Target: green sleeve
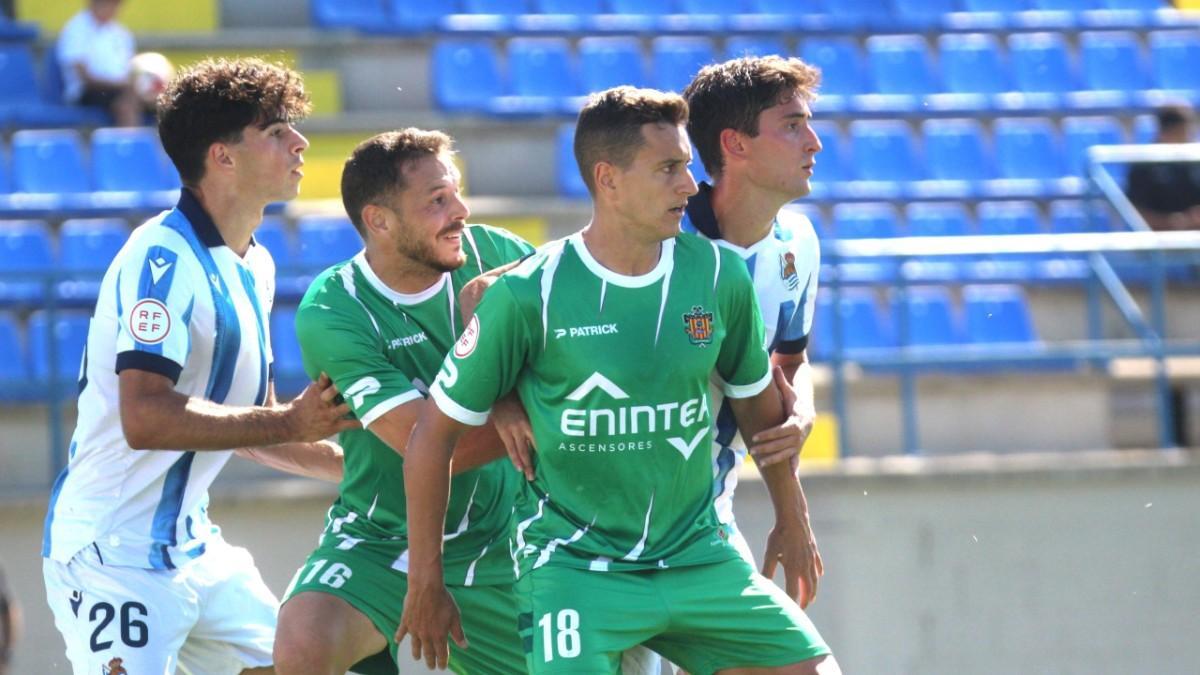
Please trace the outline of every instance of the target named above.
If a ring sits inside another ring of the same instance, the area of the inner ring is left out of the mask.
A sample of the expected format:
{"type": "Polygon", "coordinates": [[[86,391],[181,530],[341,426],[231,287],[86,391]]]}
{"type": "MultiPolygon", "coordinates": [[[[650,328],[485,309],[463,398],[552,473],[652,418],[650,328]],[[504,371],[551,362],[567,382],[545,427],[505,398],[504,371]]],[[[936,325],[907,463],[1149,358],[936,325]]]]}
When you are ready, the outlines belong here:
{"type": "Polygon", "coordinates": [[[329,376],[355,415],[366,427],[387,412],[402,404],[423,396],[410,379],[387,359],[378,329],[363,307],[340,308],[304,303],[297,312],[296,329],[306,373],[314,380],[323,372],[329,376]]]}
{"type": "Polygon", "coordinates": [[[722,381],[724,392],[729,398],[747,398],[758,394],[769,384],[771,375],[769,355],[765,345],[765,331],[753,283],[745,265],[736,255],[722,249],[720,274],[717,287],[719,309],[726,331],[717,360],[716,370],[722,381]]]}
{"type": "Polygon", "coordinates": [[[480,254],[487,269],[492,269],[523,258],[534,252],[534,247],[529,243],[519,236],[505,229],[484,225],[473,225],[471,231],[480,254]]]}
{"type": "Polygon", "coordinates": [[[429,393],[442,412],[462,423],[475,426],[484,424],[494,402],[513,388],[533,351],[534,333],[508,278],[501,277],[484,297],[471,320],[447,357],[429,393]]]}

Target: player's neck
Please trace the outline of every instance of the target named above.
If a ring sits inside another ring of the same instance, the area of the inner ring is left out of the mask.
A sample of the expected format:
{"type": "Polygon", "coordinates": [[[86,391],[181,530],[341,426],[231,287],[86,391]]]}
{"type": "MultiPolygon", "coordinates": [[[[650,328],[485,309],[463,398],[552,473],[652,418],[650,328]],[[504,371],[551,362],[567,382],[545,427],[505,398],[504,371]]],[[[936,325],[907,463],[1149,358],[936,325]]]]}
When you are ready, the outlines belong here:
{"type": "Polygon", "coordinates": [[[658,263],[662,248],[662,241],[643,241],[641,237],[633,236],[611,218],[605,219],[594,213],[592,220],[581,232],[583,241],[590,255],[605,268],[617,274],[628,276],[640,276],[651,272],[658,263]]]}
{"type": "Polygon", "coordinates": [[[203,183],[199,186],[189,188],[206,212],[212,219],[217,229],[227,246],[240,256],[244,256],[248,250],[251,237],[262,221],[266,203],[250,202],[242,198],[234,191],[220,190],[203,183]]]}
{"type": "Polygon", "coordinates": [[[787,203],[788,199],[767,192],[736,175],[727,175],[714,182],[711,194],[711,204],[722,239],[732,244],[745,248],[760,241],[770,233],[775,219],[780,209],[787,203]]]}
{"type": "Polygon", "coordinates": [[[410,259],[397,253],[390,253],[382,250],[378,247],[367,247],[365,254],[366,261],[372,272],[383,284],[396,293],[408,295],[418,294],[428,289],[441,280],[443,272],[431,268],[427,265],[410,259]]]}

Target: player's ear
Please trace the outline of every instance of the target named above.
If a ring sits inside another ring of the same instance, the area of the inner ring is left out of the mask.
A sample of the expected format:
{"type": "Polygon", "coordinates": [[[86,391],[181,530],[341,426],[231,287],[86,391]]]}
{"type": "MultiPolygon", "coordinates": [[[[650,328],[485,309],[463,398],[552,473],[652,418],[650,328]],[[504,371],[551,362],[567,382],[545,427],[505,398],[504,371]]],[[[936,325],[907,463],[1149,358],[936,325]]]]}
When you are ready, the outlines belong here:
{"type": "Polygon", "coordinates": [[[226,143],[216,142],[209,146],[207,158],[216,167],[227,170],[234,167],[235,162],[229,147],[226,143]]]}
{"type": "Polygon", "coordinates": [[[746,139],[744,134],[732,128],[726,128],[721,131],[719,137],[719,142],[721,150],[724,156],[732,158],[744,158],[747,152],[746,139]]]}
{"type": "Polygon", "coordinates": [[[616,188],[616,168],[613,164],[599,160],[593,167],[593,180],[596,187],[597,194],[604,192],[610,192],[616,188]]]}
{"type": "Polygon", "coordinates": [[[364,230],[375,235],[386,231],[388,226],[385,209],[375,204],[368,204],[363,207],[360,215],[364,230]]]}

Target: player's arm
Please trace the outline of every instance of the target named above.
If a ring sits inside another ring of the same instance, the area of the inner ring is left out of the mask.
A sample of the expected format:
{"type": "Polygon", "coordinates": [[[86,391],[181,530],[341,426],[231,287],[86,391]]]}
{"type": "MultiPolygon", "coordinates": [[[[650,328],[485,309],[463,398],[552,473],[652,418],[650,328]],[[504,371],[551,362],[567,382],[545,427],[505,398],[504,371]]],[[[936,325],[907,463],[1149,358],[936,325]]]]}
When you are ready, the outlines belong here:
{"type": "Polygon", "coordinates": [[[751,439],[748,449],[760,467],[786,461],[794,472],[798,467],[799,455],[812,430],[816,417],[812,368],[805,349],[795,353],[774,353],[770,361],[781,371],[776,383],[780,388],[788,416],[782,424],[760,432],[751,439]]]}
{"type": "MultiPolygon", "coordinates": [[[[236,452],[239,456],[280,471],[336,483],[342,480],[344,468],[344,457],[342,447],[328,439],[312,442],[294,442],[263,446],[241,448],[236,452]]],[[[338,393],[335,387],[331,385],[322,392],[322,399],[332,404],[338,393]]],[[[274,383],[272,380],[268,386],[267,405],[271,407],[277,405],[274,383]]]]}
{"type": "Polygon", "coordinates": [[[136,450],[224,450],[291,442],[316,442],[359,424],[355,421],[342,418],[350,411],[346,406],[335,402],[336,389],[331,391],[328,377],[311,384],[296,398],[285,404],[270,406],[228,406],[176,392],[171,379],[159,373],[127,367],[119,373],[119,405],[122,428],[128,444],[136,450]]]}
{"type": "MultiPolygon", "coordinates": [[[[419,418],[425,408],[437,406],[421,398],[393,408],[369,424],[368,429],[404,457],[406,476],[410,469],[410,459],[408,450],[414,439],[412,435],[419,418]]],[[[472,427],[456,439],[456,443],[452,447],[453,464],[452,473],[457,474],[483,465],[505,456],[504,447],[493,424],[489,423],[479,427],[472,427]]]]}

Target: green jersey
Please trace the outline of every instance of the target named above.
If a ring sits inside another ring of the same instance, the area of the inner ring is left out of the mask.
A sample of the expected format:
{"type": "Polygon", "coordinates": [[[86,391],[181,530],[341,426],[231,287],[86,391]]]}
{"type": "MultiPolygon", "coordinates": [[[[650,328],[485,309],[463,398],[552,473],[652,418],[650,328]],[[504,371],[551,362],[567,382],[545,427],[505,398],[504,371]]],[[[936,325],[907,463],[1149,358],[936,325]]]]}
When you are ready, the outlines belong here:
{"type": "Polygon", "coordinates": [[[730,398],[751,397],[771,382],[763,328],[746,265],[734,254],[696,236],[682,234],[663,243],[659,262],[651,272],[637,277],[617,275],[597,263],[578,234],[547,245],[502,278],[489,290],[430,390],[440,410],[466,424],[483,424],[494,401],[515,386],[529,416],[536,440],[536,477],[518,496],[513,556],[520,576],[543,565],[616,571],[703,564],[737,557],[712,507],[711,414],[708,387],[713,375],[730,398]]]}
{"type": "MultiPolygon", "coordinates": [[[[372,271],[363,253],[324,271],[311,285],[297,310],[296,327],[307,374],[315,380],[321,372],[327,373],[365,428],[341,433],[338,440],[345,452],[344,474],[324,537],[340,538],[340,550],[363,546],[396,551],[395,569],[407,572],[407,535],[406,502],[402,456],[367,429],[373,421],[400,405],[423,397],[463,326],[456,301],[461,288],[477,275],[533,252],[529,244],[500,229],[472,224],[464,230],[463,245],[468,262],[422,293],[407,295],[390,290],[372,271]]],[[[511,583],[514,579],[508,543],[514,497],[521,480],[508,461],[492,463],[453,477],[444,548],[445,580],[456,585],[511,583]]]]}

